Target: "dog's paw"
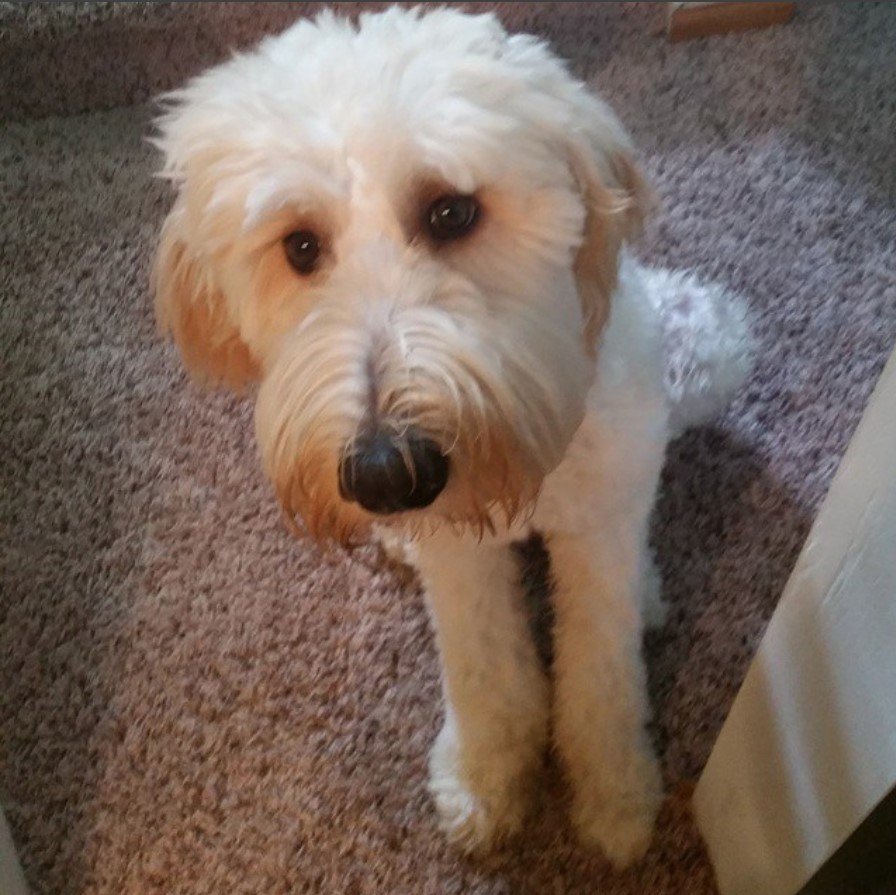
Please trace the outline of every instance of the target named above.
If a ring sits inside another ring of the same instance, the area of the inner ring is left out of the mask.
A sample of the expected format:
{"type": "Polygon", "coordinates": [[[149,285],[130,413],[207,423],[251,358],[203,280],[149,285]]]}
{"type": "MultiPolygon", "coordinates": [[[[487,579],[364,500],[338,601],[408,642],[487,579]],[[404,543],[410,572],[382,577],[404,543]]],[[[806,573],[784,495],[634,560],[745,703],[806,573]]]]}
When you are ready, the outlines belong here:
{"type": "Polygon", "coordinates": [[[662,799],[661,785],[658,771],[654,765],[643,785],[638,791],[609,793],[605,791],[599,796],[579,791],[576,796],[573,809],[572,820],[580,841],[587,846],[600,848],[611,863],[618,869],[624,869],[644,856],[651,842],[655,821],[662,799]]]}
{"type": "Polygon", "coordinates": [[[624,869],[644,856],[650,844],[657,809],[640,803],[623,806],[616,804],[606,804],[576,811],[573,821],[579,839],[586,846],[600,848],[608,859],[617,869],[624,869]]]}
{"type": "Polygon", "coordinates": [[[499,846],[520,830],[525,813],[525,809],[520,800],[506,793],[490,793],[476,792],[455,774],[442,774],[431,777],[429,787],[435,802],[441,828],[449,840],[467,853],[483,853],[499,846]]]}
{"type": "Polygon", "coordinates": [[[530,802],[530,774],[516,762],[493,752],[483,756],[479,761],[466,760],[462,771],[457,748],[452,735],[443,730],[433,748],[430,758],[429,790],[434,800],[442,829],[449,841],[469,853],[484,853],[500,845],[520,830],[530,802]]]}

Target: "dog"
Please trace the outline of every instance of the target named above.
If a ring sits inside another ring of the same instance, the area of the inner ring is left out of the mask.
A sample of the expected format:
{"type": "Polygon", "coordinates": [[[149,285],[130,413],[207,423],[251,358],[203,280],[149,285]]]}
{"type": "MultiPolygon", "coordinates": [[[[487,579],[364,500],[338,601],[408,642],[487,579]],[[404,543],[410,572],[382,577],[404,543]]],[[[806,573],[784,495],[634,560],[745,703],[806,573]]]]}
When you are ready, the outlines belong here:
{"type": "Polygon", "coordinates": [[[668,440],[722,407],[749,369],[749,337],[741,299],[688,274],[648,269],[629,253],[651,201],[629,138],[614,114],[535,36],[509,35],[493,15],[394,8],[352,22],[325,12],[200,75],[164,98],[155,141],[177,196],[162,231],[154,273],[156,313],[191,373],[204,383],[256,389],[256,432],[263,464],[287,518],[321,542],[352,543],[378,537],[414,564],[424,587],[441,660],[445,722],[431,753],[429,786],[446,835],[470,852],[490,848],[521,828],[549,736],[570,782],[572,822],[582,841],[600,848],[618,868],[640,858],[648,847],[662,794],[661,776],[645,726],[649,714],[640,644],[645,623],[662,619],[659,580],[647,543],[648,523],[668,440]],[[530,637],[513,543],[539,531],[550,550],[555,621],[550,682],[530,637]]]}

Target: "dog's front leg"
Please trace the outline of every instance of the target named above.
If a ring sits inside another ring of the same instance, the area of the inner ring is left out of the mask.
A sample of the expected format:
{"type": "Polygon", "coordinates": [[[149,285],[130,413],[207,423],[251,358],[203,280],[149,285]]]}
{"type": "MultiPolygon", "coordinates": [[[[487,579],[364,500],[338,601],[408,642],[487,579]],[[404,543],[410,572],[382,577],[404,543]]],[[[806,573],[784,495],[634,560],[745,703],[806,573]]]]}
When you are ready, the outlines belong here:
{"type": "Polygon", "coordinates": [[[520,828],[527,806],[534,772],[541,760],[545,744],[548,715],[548,688],[527,623],[517,560],[507,545],[475,543],[442,534],[420,543],[417,563],[425,588],[441,657],[445,715],[444,724],[433,748],[430,764],[430,786],[446,835],[467,850],[485,849],[520,828]]]}
{"type": "Polygon", "coordinates": [[[661,779],[645,728],[648,706],[641,653],[640,590],[645,568],[642,538],[634,533],[626,537],[624,525],[584,535],[568,533],[550,538],[551,565],[555,589],[554,736],[557,749],[567,771],[573,791],[573,822],[582,841],[600,846],[615,865],[622,867],[641,856],[648,846],[661,795],[661,779]]]}

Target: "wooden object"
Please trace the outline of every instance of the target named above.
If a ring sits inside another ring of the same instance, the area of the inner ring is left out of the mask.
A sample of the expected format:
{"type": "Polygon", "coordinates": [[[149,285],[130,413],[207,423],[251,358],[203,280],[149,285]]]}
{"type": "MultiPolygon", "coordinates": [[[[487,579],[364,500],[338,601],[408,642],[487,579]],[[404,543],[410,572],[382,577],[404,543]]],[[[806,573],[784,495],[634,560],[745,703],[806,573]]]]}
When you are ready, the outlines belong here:
{"type": "Polygon", "coordinates": [[[678,41],[718,34],[756,29],[789,22],[794,15],[796,4],[792,2],[712,2],[708,3],[669,3],[668,26],[667,31],[670,41],[678,41]]]}

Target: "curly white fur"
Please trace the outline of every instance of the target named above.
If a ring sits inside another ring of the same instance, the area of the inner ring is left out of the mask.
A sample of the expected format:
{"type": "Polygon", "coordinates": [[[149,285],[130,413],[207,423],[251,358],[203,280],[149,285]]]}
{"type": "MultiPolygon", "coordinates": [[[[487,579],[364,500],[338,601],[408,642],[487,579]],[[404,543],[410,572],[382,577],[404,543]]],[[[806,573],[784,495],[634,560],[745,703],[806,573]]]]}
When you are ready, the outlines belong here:
{"type": "Polygon", "coordinates": [[[745,373],[748,343],[742,310],[731,296],[690,276],[642,269],[623,250],[646,205],[629,140],[615,117],[534,37],[507,35],[494,17],[393,9],[352,24],[325,13],[204,74],[168,98],[157,141],[179,195],[163,232],[155,276],[158,314],[197,377],[239,386],[259,379],[256,424],[264,465],[290,518],[297,514],[316,537],[349,540],[376,532],[417,565],[424,583],[442,660],[446,720],[431,757],[431,790],[447,833],[470,850],[487,846],[519,828],[550,727],[573,788],[573,818],[579,833],[621,867],[644,853],[661,796],[660,776],[644,730],[648,710],[640,651],[643,618],[661,618],[658,579],[647,549],[647,523],[669,436],[718,408],[745,373]],[[399,434],[412,428],[438,444],[452,462],[447,487],[430,507],[380,519],[340,494],[337,466],[361,427],[373,420],[399,434]],[[556,617],[553,697],[528,633],[511,543],[534,527],[543,533],[552,552],[556,617]],[[474,194],[484,211],[474,232],[456,244],[433,245],[421,229],[422,208],[444,192],[474,194]],[[319,270],[302,277],[286,262],[282,237],[298,229],[315,231],[324,249],[319,270]]]}

